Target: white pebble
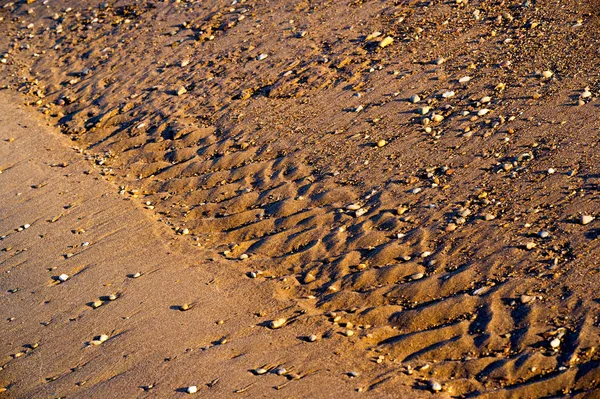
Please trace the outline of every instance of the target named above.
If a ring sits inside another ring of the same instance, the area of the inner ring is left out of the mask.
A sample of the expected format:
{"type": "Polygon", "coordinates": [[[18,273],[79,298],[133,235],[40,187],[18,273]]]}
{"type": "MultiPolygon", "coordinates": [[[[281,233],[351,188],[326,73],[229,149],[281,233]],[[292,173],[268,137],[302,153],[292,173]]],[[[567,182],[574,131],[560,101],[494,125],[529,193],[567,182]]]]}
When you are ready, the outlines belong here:
{"type": "Polygon", "coordinates": [[[197,393],[197,387],[195,386],[190,386],[186,388],[186,393],[191,394],[197,393]]]}
{"type": "Polygon", "coordinates": [[[60,282],[64,282],[68,280],[69,279],[69,275],[65,274],[61,274],[58,278],[58,279],[60,282]]]}

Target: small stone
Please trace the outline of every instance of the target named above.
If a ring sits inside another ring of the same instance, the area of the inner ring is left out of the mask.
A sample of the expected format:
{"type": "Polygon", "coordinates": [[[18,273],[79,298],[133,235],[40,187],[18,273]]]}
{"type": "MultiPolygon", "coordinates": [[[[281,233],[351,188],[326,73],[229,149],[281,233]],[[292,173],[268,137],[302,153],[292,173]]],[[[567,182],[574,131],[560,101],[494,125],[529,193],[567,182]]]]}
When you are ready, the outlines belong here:
{"type": "Polygon", "coordinates": [[[590,223],[595,219],[594,216],[588,215],[582,215],[580,218],[580,222],[582,225],[586,225],[590,223]]]}
{"type": "Polygon", "coordinates": [[[262,367],[256,369],[252,372],[256,375],[263,375],[269,372],[268,371],[266,368],[262,367]]]}
{"type": "Polygon", "coordinates": [[[186,303],[182,305],[179,308],[180,311],[187,311],[191,309],[194,306],[186,303]]]}
{"type": "Polygon", "coordinates": [[[536,297],[535,296],[527,295],[523,294],[525,295],[521,295],[520,299],[521,303],[525,304],[534,301],[536,297]]]}
{"type": "Polygon", "coordinates": [[[409,279],[414,281],[415,280],[423,279],[424,275],[423,273],[415,273],[409,277],[409,279]]]}
{"type": "Polygon", "coordinates": [[[380,48],[384,48],[388,46],[393,43],[394,39],[392,37],[388,36],[387,36],[379,42],[379,46],[380,48]]]}
{"type": "Polygon", "coordinates": [[[269,323],[269,328],[273,329],[277,329],[282,327],[286,324],[287,320],[286,318],[278,318],[280,319],[271,320],[269,323]]]}
{"type": "Polygon", "coordinates": [[[239,258],[241,260],[245,260],[249,258],[249,255],[245,253],[244,253],[240,255],[239,258]]]}
{"type": "Polygon", "coordinates": [[[433,392],[438,392],[442,390],[442,387],[440,383],[434,380],[431,380],[430,383],[430,387],[433,392]]]}
{"type": "Polygon", "coordinates": [[[186,393],[190,394],[194,394],[197,393],[197,386],[190,386],[186,388],[186,393]]]}
{"type": "Polygon", "coordinates": [[[69,279],[69,275],[65,274],[61,274],[58,278],[58,279],[60,282],[64,282],[68,280],[69,279]]]}
{"type": "Polygon", "coordinates": [[[367,209],[365,208],[361,208],[355,211],[355,217],[359,217],[367,213],[367,209]]]}
{"type": "Polygon", "coordinates": [[[549,168],[547,172],[549,175],[552,174],[553,174],[557,171],[553,168],[549,168]]]}
{"type": "Polygon", "coordinates": [[[547,231],[540,231],[538,234],[539,237],[541,238],[545,238],[549,237],[550,233],[547,231]]]}
{"type": "Polygon", "coordinates": [[[345,335],[348,337],[350,337],[354,335],[354,331],[349,329],[348,328],[345,332],[345,335]]]}
{"type": "Polygon", "coordinates": [[[497,217],[494,215],[489,213],[485,213],[487,214],[484,214],[484,220],[489,221],[493,220],[497,217]]]}
{"type": "Polygon", "coordinates": [[[440,122],[445,118],[442,115],[438,114],[434,114],[432,117],[432,120],[435,122],[440,122]]]}
{"type": "Polygon", "coordinates": [[[387,146],[387,141],[382,139],[377,142],[377,147],[379,147],[380,148],[385,146],[386,144],[387,146]]]}
{"type": "Polygon", "coordinates": [[[455,92],[453,91],[447,91],[442,94],[443,99],[444,98],[450,98],[455,96],[455,92]]]}
{"type": "Polygon", "coordinates": [[[92,302],[91,307],[95,309],[101,306],[102,306],[103,302],[100,300],[94,300],[96,301],[92,302]]]}
{"type": "Polygon", "coordinates": [[[410,100],[411,103],[417,103],[421,101],[421,99],[418,95],[414,94],[416,95],[412,95],[409,100],[410,100]]]}
{"type": "Polygon", "coordinates": [[[308,272],[303,276],[302,281],[303,284],[308,284],[316,280],[316,278],[313,273],[308,272]]]}
{"type": "Polygon", "coordinates": [[[181,86],[176,90],[176,94],[179,96],[183,95],[183,94],[187,93],[187,89],[183,86],[181,86]]]}
{"type": "Polygon", "coordinates": [[[525,246],[527,250],[531,250],[535,248],[536,247],[536,243],[534,242],[527,242],[525,246]]]}
{"type": "Polygon", "coordinates": [[[556,349],[561,346],[561,340],[559,338],[555,338],[551,340],[550,343],[551,348],[556,349]]]}
{"type": "Polygon", "coordinates": [[[467,76],[465,76],[461,78],[457,81],[460,83],[466,83],[470,81],[471,79],[471,77],[467,76]]]}
{"type": "Polygon", "coordinates": [[[108,298],[110,300],[108,301],[113,301],[117,299],[118,299],[118,295],[113,293],[114,294],[110,294],[108,298]]]}
{"type": "Polygon", "coordinates": [[[491,97],[487,96],[485,96],[481,98],[480,101],[482,104],[489,103],[491,101],[491,97]]]}
{"type": "Polygon", "coordinates": [[[589,90],[589,89],[586,88],[582,94],[581,93],[581,98],[584,99],[588,98],[592,96],[592,94],[589,90]]]}
{"type": "Polygon", "coordinates": [[[309,336],[308,339],[309,342],[313,342],[317,341],[318,337],[317,335],[313,334],[309,336]]]}
{"type": "Polygon", "coordinates": [[[422,115],[425,115],[429,113],[431,108],[432,107],[426,106],[422,107],[421,107],[418,112],[422,115]]]}
{"type": "Polygon", "coordinates": [[[541,76],[546,79],[548,79],[552,77],[553,76],[553,72],[549,70],[548,70],[541,72],[541,76]]]}
{"type": "Polygon", "coordinates": [[[135,278],[133,279],[141,277],[142,274],[139,272],[136,273],[132,275],[131,274],[131,278],[135,278]]]}
{"type": "Polygon", "coordinates": [[[490,109],[485,108],[480,110],[479,110],[477,114],[479,116],[483,116],[489,113],[490,111],[490,109]]]}
{"type": "Polygon", "coordinates": [[[259,61],[261,61],[267,58],[269,54],[263,53],[261,54],[257,57],[258,62],[259,61]]]}
{"type": "Polygon", "coordinates": [[[445,63],[446,61],[446,59],[442,57],[439,58],[434,61],[435,66],[436,65],[441,65],[445,63]]]}

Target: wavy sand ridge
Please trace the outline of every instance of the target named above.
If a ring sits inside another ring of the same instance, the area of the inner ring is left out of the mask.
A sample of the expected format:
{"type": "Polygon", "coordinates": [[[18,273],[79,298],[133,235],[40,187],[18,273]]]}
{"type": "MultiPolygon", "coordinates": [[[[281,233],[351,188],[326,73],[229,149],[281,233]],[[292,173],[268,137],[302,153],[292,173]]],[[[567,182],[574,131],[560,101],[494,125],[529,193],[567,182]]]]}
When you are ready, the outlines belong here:
{"type": "Polygon", "coordinates": [[[3,71],[27,78],[9,80],[14,87],[39,97],[38,106],[82,147],[104,176],[120,185],[125,196],[136,196],[189,243],[221,254],[255,277],[275,281],[276,298],[293,302],[311,295],[317,299],[308,309],[318,315],[332,310],[351,322],[358,334],[349,339],[355,352],[378,360],[379,375],[368,388],[377,394],[391,391],[408,375],[415,389],[428,388],[428,380],[434,377],[451,396],[543,397],[567,392],[584,394],[597,386],[597,303],[592,290],[597,286],[598,246],[596,220],[583,224],[581,216],[598,216],[598,66],[592,60],[597,59],[598,10],[593,1],[563,2],[428,2],[260,2],[120,2],[112,4],[61,1],[46,6],[18,4],[4,9],[5,22],[14,36],[5,39],[7,48],[14,48],[3,71]],[[386,36],[394,37],[393,43],[382,48],[386,36]],[[29,79],[23,66],[31,63],[29,79]]]}

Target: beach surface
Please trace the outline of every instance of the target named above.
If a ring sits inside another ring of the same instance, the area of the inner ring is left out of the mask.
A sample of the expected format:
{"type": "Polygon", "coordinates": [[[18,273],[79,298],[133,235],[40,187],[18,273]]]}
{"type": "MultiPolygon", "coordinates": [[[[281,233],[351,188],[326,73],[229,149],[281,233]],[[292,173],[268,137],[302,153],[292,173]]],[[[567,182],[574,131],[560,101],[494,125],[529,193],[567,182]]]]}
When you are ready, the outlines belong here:
{"type": "Polygon", "coordinates": [[[600,260],[600,7],[596,1],[270,1],[30,1],[0,1],[0,123],[0,395],[17,398],[74,397],[323,397],[590,398],[600,394],[599,314],[600,260]]]}

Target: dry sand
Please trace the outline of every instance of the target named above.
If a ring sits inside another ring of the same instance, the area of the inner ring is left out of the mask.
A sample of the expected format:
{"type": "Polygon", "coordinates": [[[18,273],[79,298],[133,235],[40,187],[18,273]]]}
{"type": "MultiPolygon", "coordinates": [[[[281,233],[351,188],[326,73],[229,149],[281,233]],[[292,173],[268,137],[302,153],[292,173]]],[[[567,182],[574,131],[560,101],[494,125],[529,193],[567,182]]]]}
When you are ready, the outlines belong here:
{"type": "Polygon", "coordinates": [[[184,388],[195,384],[201,396],[236,397],[505,397],[526,398],[599,396],[598,312],[600,209],[599,181],[600,7],[597,1],[276,1],[37,1],[1,2],[0,74],[2,93],[0,164],[2,249],[2,382],[13,397],[79,396],[83,397],[187,395],[184,388]],[[90,304],[113,293],[119,297],[94,309],[90,304]],[[270,321],[286,318],[281,328],[270,329],[270,321]],[[87,344],[104,333],[109,339],[97,345],[87,344]],[[280,377],[274,371],[282,364],[290,372],[280,377]]]}

